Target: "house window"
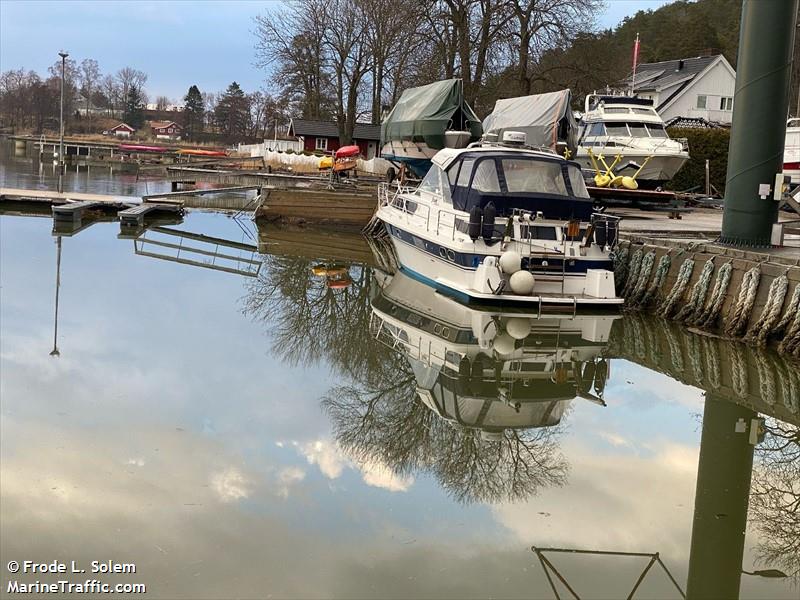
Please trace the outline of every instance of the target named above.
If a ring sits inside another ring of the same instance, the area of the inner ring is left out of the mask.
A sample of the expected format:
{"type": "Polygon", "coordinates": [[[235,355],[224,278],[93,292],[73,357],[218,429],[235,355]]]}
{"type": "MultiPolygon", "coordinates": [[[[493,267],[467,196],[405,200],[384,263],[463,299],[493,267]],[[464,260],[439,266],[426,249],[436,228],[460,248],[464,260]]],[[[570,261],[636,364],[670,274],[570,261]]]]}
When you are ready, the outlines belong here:
{"type": "Polygon", "coordinates": [[[733,97],[720,97],[720,110],[730,111],[732,109],[733,97]]]}
{"type": "Polygon", "coordinates": [[[317,150],[321,150],[326,151],[328,146],[328,139],[324,137],[316,137],[316,143],[315,147],[317,150]]]}
{"type": "Polygon", "coordinates": [[[698,95],[697,98],[697,108],[702,109],[706,109],[707,107],[707,96],[705,95],[698,95]]]}

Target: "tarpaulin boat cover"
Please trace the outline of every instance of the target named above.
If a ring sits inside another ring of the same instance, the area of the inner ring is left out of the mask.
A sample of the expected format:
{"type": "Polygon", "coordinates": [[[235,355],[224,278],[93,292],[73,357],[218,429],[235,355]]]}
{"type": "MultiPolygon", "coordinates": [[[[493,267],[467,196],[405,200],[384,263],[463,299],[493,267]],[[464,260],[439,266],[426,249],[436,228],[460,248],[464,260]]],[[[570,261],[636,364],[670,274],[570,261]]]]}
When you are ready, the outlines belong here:
{"type": "Polygon", "coordinates": [[[405,90],[396,104],[381,125],[381,142],[404,141],[427,144],[431,149],[441,149],[445,147],[445,132],[450,130],[467,131],[471,133],[471,141],[477,141],[482,134],[481,121],[463,98],[463,85],[461,79],[451,79],[405,90]]]}
{"type": "Polygon", "coordinates": [[[483,122],[484,136],[496,133],[498,142],[505,131],[518,131],[526,133],[526,143],[531,146],[546,147],[555,150],[558,144],[565,144],[574,153],[577,145],[577,124],[571,108],[571,91],[567,89],[556,92],[498,100],[493,111],[483,122]]]}

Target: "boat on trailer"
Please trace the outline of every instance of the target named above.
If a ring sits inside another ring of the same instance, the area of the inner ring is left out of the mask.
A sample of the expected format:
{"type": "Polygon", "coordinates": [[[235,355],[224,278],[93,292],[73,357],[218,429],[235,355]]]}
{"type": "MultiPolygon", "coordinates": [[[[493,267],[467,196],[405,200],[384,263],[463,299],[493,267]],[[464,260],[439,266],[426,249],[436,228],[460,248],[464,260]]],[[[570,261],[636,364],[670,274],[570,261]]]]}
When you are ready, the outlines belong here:
{"type": "Polygon", "coordinates": [[[555,305],[575,311],[582,306],[618,306],[625,301],[616,294],[611,255],[618,238],[619,218],[594,211],[579,165],[550,151],[525,146],[525,133],[505,131],[502,142],[477,142],[463,149],[443,149],[433,156],[430,170],[417,188],[386,184],[379,186],[379,205],[376,215],[389,233],[401,267],[406,273],[464,302],[508,303],[534,305],[555,305]]]}
{"type": "Polygon", "coordinates": [[[406,168],[416,177],[423,178],[430,167],[432,157],[442,148],[462,148],[471,142],[477,141],[482,136],[481,121],[464,99],[462,79],[451,79],[405,90],[394,107],[381,124],[381,158],[406,168]]]}

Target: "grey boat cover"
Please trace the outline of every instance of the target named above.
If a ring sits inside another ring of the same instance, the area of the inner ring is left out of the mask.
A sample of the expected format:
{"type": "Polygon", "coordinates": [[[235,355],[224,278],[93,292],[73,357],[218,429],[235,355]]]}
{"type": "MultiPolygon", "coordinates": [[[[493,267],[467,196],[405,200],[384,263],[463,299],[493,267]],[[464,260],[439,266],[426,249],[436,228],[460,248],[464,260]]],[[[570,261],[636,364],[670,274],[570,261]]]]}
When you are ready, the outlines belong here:
{"type": "Polygon", "coordinates": [[[471,141],[478,141],[482,133],[480,120],[463,98],[463,85],[461,79],[451,79],[405,90],[396,104],[381,125],[381,144],[393,141],[406,141],[426,144],[433,149],[441,149],[445,147],[445,132],[450,130],[467,131],[471,133],[471,141]]]}
{"type": "Polygon", "coordinates": [[[571,91],[567,89],[556,92],[497,100],[493,112],[487,116],[483,123],[484,136],[495,133],[500,141],[504,131],[518,131],[526,133],[527,138],[526,143],[531,146],[546,147],[555,150],[558,144],[565,145],[574,153],[577,146],[577,124],[571,108],[571,91]]]}

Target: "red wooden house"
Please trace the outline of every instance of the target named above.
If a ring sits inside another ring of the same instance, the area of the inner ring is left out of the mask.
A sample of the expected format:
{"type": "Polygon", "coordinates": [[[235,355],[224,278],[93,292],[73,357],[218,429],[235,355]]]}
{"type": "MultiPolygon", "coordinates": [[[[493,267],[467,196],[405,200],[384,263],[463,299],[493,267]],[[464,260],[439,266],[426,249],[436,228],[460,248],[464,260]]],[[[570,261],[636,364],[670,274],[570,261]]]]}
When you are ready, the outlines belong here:
{"type": "Polygon", "coordinates": [[[152,121],[150,124],[151,129],[156,139],[181,139],[183,129],[182,126],[172,121],[152,121]]]}
{"type": "Polygon", "coordinates": [[[118,137],[129,137],[135,132],[134,128],[125,123],[119,123],[119,124],[106,131],[103,132],[104,134],[117,136],[118,137]]]}
{"type": "MultiPolygon", "coordinates": [[[[304,150],[312,152],[318,150],[329,152],[336,151],[340,146],[337,122],[301,119],[291,119],[289,129],[289,136],[298,138],[302,140],[304,150]]],[[[358,145],[364,158],[371,159],[379,154],[380,132],[380,125],[356,123],[354,129],[353,144],[358,145]]]]}

